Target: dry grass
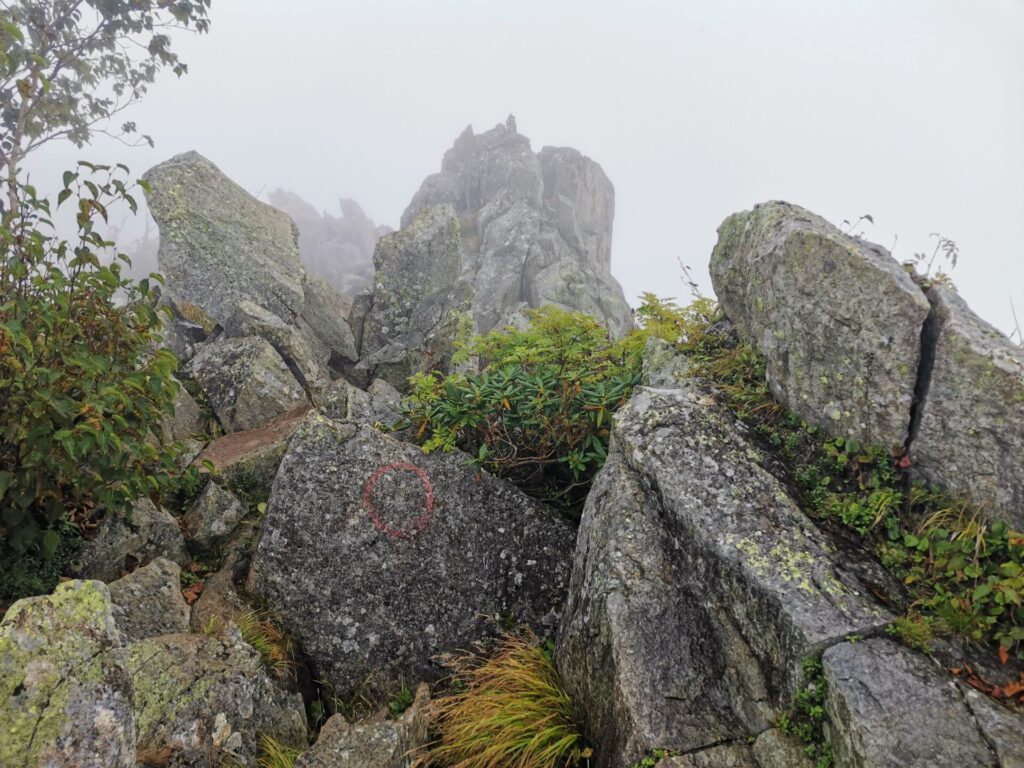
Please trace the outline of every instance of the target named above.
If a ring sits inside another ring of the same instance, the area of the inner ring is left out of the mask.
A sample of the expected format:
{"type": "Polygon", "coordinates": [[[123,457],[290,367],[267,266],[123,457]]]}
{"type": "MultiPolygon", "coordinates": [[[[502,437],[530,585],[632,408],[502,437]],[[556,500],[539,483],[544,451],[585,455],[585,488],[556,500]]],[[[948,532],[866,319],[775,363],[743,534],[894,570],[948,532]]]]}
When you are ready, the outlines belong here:
{"type": "Polygon", "coordinates": [[[561,686],[551,660],[532,635],[505,637],[492,654],[485,657],[469,655],[458,658],[453,663],[457,688],[452,694],[436,699],[430,707],[439,736],[430,751],[430,764],[450,768],[566,768],[583,764],[590,755],[573,720],[571,700],[561,686]]]}
{"type": "Polygon", "coordinates": [[[264,611],[251,611],[238,616],[233,620],[245,641],[259,653],[268,667],[277,671],[290,669],[293,665],[291,642],[283,632],[264,611]]]}

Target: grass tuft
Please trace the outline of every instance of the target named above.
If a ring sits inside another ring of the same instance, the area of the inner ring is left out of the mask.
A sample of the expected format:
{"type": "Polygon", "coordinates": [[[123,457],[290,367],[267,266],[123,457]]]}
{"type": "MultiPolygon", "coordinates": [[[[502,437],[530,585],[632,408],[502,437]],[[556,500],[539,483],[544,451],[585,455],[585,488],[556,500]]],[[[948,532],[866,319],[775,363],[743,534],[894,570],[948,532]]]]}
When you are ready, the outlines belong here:
{"type": "Polygon", "coordinates": [[[256,764],[260,768],[294,768],[295,762],[301,754],[301,750],[286,745],[267,735],[261,735],[260,740],[260,754],[256,764]]]}
{"type": "Polygon", "coordinates": [[[233,620],[245,641],[259,653],[268,668],[279,671],[290,669],[293,665],[291,642],[284,633],[270,618],[267,613],[260,611],[250,611],[239,616],[233,620]]]}
{"type": "Polygon", "coordinates": [[[573,719],[571,700],[562,687],[550,658],[532,635],[509,635],[502,639],[493,654],[483,658],[472,653],[453,661],[457,686],[453,693],[435,700],[431,706],[439,736],[430,753],[431,764],[451,768],[567,768],[583,764],[592,753],[585,745],[573,719]]]}

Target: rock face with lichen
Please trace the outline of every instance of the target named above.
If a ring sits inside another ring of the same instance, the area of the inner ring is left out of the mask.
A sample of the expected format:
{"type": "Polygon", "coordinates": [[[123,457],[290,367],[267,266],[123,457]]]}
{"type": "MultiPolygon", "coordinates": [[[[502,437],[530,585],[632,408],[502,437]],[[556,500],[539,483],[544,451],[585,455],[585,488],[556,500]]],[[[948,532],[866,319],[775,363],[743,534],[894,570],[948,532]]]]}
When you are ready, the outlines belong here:
{"type": "Polygon", "coordinates": [[[169,767],[218,766],[230,758],[248,766],[255,760],[260,735],[271,736],[289,747],[302,747],[306,740],[306,726],[301,696],[283,691],[267,672],[259,655],[241,639],[236,630],[229,629],[224,635],[216,637],[199,634],[179,634],[150,638],[131,645],[123,652],[123,663],[133,682],[133,695],[139,746],[157,752],[167,748],[170,755],[169,767]]]}
{"type": "Polygon", "coordinates": [[[146,200],[160,230],[159,265],[171,294],[199,307],[218,322],[225,323],[238,301],[250,298],[286,321],[292,321],[303,308],[302,271],[295,227],[288,215],[256,199],[222,173],[213,163],[195,152],[186,152],[152,168],[143,177],[152,186],[146,200]]]}
{"type": "Polygon", "coordinates": [[[903,446],[908,435],[920,353],[921,332],[930,306],[910,276],[879,246],[846,235],[820,217],[786,202],[769,202],[727,218],[719,228],[719,238],[711,259],[711,275],[721,306],[740,334],[766,357],[772,394],[787,408],[836,435],[888,447],[903,446]]]}
{"type": "Polygon", "coordinates": [[[457,453],[424,455],[417,446],[403,443],[368,426],[336,422],[312,413],[291,439],[273,487],[249,579],[250,591],[264,599],[299,643],[319,679],[328,681],[337,695],[349,696],[365,683],[385,694],[412,680],[436,680],[446,675],[435,657],[458,650],[494,632],[497,624],[526,624],[542,635],[553,635],[565,592],[574,531],[565,520],[504,482],[465,466],[466,456],[457,453]]]}
{"type": "Polygon", "coordinates": [[[591,491],[581,521],[570,594],[559,634],[556,657],[562,677],[583,713],[601,768],[625,768],[655,747],[689,753],[732,742],[744,750],[748,739],[768,730],[785,710],[802,680],[801,659],[852,634],[876,631],[892,617],[866,597],[867,588],[835,561],[826,542],[766,466],[766,459],[696,382],[686,381],[671,389],[638,389],[616,419],[610,456],[591,491]]]}
{"type": "Polygon", "coordinates": [[[460,278],[462,270],[462,250],[457,220],[450,206],[438,206],[424,210],[403,229],[380,240],[374,257],[377,274],[371,305],[363,323],[361,359],[355,371],[366,381],[379,377],[398,389],[405,389],[411,374],[432,369],[447,370],[462,315],[469,310],[472,293],[468,283],[460,278]]]}
{"type": "Polygon", "coordinates": [[[1024,448],[1024,349],[977,316],[953,289],[937,283],[926,291],[934,310],[924,338],[928,346],[926,384],[922,389],[917,430],[912,442],[912,457],[921,477],[931,483],[976,500],[990,517],[1000,518],[1018,530],[1024,531],[1024,448]]]}
{"type": "Polygon", "coordinates": [[[94,580],[60,584],[51,596],[27,598],[12,605],[0,623],[0,765],[10,768],[133,768],[136,764],[136,721],[132,701],[132,680],[111,654],[122,646],[122,638],[113,619],[110,595],[105,585],[94,580]]]}
{"type": "Polygon", "coordinates": [[[440,172],[427,178],[402,216],[402,226],[410,225],[421,210],[441,204],[451,205],[457,216],[466,254],[465,273],[474,287],[473,314],[478,331],[485,332],[509,323],[525,308],[550,304],[591,314],[619,336],[632,327],[632,314],[617,281],[609,274],[614,198],[613,186],[597,163],[572,148],[547,147],[534,154],[527,138],[518,133],[512,116],[507,122],[478,135],[469,126],[445,154],[440,172]]]}

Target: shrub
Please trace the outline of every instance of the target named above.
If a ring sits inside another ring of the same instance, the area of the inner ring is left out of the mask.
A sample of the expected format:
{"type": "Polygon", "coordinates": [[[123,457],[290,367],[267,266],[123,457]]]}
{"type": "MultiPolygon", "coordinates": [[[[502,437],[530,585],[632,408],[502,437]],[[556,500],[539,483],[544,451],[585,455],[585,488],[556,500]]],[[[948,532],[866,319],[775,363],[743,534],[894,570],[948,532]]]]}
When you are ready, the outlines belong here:
{"type": "Polygon", "coordinates": [[[573,720],[571,700],[562,688],[551,660],[533,636],[506,636],[491,655],[482,658],[471,654],[454,661],[457,685],[453,693],[434,700],[431,706],[439,736],[430,753],[433,764],[454,768],[566,768],[581,764],[591,756],[573,720]]]}
{"type": "MultiPolygon", "coordinates": [[[[31,564],[41,575],[55,554],[73,540],[77,530],[100,516],[120,513],[141,495],[157,496],[195,482],[195,472],[177,470],[174,459],[181,446],[161,446],[147,436],[171,410],[177,385],[171,376],[178,362],[170,351],[158,349],[160,321],[148,279],[136,283],[121,277],[122,256],[105,265],[99,258],[112,247],[95,228],[111,201],[124,200],[134,211],[135,203],[124,180],[128,169],[80,164],[80,172],[66,172],[57,205],[76,200],[77,243],[69,243],[55,235],[48,200],[39,198],[31,186],[20,187],[19,209],[0,220],[0,444],[0,553],[5,572],[31,564]]],[[[53,586],[23,580],[0,584],[6,598],[53,586]]],[[[44,574],[44,580],[55,583],[55,574],[44,574]]]]}
{"type": "Polygon", "coordinates": [[[611,416],[627,399],[639,379],[643,339],[635,334],[620,341],[611,340],[606,330],[587,315],[546,307],[528,311],[529,324],[526,329],[509,328],[473,338],[461,352],[461,359],[476,357],[483,361],[480,371],[445,375],[435,372],[421,373],[411,378],[412,391],[403,404],[404,418],[395,428],[412,428],[425,451],[460,449],[468,452],[476,465],[507,479],[535,497],[570,510],[580,507],[594,475],[606,459],[611,416]]]}

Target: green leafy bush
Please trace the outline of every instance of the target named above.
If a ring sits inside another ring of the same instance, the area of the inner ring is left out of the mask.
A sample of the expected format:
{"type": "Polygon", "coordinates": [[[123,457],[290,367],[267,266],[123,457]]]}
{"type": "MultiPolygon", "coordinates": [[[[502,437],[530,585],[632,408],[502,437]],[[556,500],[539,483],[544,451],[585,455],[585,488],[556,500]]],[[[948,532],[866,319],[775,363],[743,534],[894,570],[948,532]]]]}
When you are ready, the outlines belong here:
{"type": "Polygon", "coordinates": [[[452,693],[434,700],[431,706],[439,738],[431,747],[428,764],[453,768],[568,768],[585,764],[591,754],[574,723],[571,700],[562,687],[550,657],[533,636],[506,636],[493,653],[483,656],[470,654],[454,660],[456,688],[452,693]]]}
{"type": "MultiPolygon", "coordinates": [[[[171,352],[158,348],[160,320],[148,279],[135,284],[121,276],[122,256],[105,265],[99,257],[113,247],[96,230],[111,201],[122,200],[134,210],[135,203],[125,182],[127,168],[80,164],[80,172],[65,172],[57,206],[72,200],[76,206],[77,242],[57,238],[50,220],[50,204],[29,186],[19,187],[18,208],[0,220],[0,440],[0,556],[5,574],[17,572],[33,561],[39,574],[76,533],[101,515],[120,514],[137,496],[158,495],[195,481],[194,471],[179,471],[173,463],[179,446],[161,446],[147,436],[171,410],[177,385],[171,376],[178,362],[171,352]]],[[[0,584],[4,598],[16,597],[31,587],[23,576],[19,582],[0,584]]],[[[55,581],[55,574],[47,574],[44,580],[55,581]]]]}
{"type": "Polygon", "coordinates": [[[546,307],[528,311],[529,325],[526,329],[505,329],[472,339],[462,351],[462,359],[476,357],[484,363],[478,372],[443,375],[437,372],[420,373],[411,379],[412,390],[403,405],[404,418],[396,428],[412,428],[425,451],[463,449],[478,466],[507,479],[535,497],[568,509],[578,509],[606,456],[612,415],[628,398],[639,379],[643,337],[637,333],[618,341],[610,339],[605,329],[587,315],[546,307]]]}

